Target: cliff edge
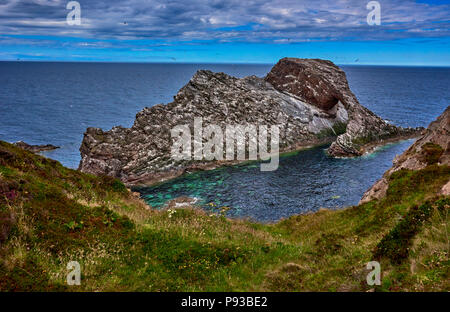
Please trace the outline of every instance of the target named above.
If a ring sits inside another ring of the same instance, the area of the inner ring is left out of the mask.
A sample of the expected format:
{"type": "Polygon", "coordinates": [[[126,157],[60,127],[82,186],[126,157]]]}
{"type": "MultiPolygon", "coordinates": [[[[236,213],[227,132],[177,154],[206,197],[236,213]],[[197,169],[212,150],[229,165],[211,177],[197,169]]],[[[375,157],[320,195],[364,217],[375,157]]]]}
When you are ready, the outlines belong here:
{"type": "MultiPolygon", "coordinates": [[[[417,141],[402,154],[394,159],[393,167],[386,172],[381,179],[376,182],[362,197],[360,204],[370,201],[374,199],[379,199],[384,197],[388,188],[389,178],[393,173],[402,169],[419,170],[433,164],[442,165],[450,165],[450,105],[436,120],[432,122],[417,141]]],[[[442,187],[441,194],[446,195],[450,195],[450,181],[442,187]]]]}

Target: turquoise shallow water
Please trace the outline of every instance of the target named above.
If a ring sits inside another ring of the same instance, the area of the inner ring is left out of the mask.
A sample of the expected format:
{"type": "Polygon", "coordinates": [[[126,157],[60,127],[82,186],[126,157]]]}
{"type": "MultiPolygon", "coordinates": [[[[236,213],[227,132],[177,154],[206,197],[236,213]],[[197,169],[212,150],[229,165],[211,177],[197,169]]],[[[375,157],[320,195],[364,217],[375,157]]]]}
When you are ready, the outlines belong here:
{"type": "Polygon", "coordinates": [[[331,208],[337,208],[357,204],[363,192],[379,178],[391,165],[391,161],[396,155],[402,153],[413,141],[409,140],[382,147],[374,153],[359,158],[349,159],[336,159],[328,157],[325,152],[325,146],[302,151],[292,155],[281,157],[278,170],[271,172],[261,172],[259,163],[255,162],[234,166],[224,167],[209,171],[195,172],[155,186],[139,189],[144,199],[153,207],[160,208],[169,200],[183,196],[197,198],[199,203],[204,209],[217,212],[222,206],[230,207],[226,215],[233,217],[247,217],[255,220],[268,222],[278,220],[296,214],[315,211],[322,207],[331,208]]]}

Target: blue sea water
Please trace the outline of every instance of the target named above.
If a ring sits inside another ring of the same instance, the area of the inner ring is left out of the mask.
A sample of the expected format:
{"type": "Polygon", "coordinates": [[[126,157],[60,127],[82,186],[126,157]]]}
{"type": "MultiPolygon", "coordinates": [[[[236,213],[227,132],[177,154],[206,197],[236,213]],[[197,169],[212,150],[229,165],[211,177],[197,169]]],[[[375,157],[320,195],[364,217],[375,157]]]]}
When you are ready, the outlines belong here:
{"type": "MultiPolygon", "coordinates": [[[[189,64],[60,63],[39,62],[0,62],[0,139],[11,142],[22,140],[31,144],[51,144],[62,146],[58,150],[46,152],[46,156],[56,159],[68,167],[77,168],[80,159],[79,148],[86,127],[99,127],[106,130],[118,124],[128,128],[132,125],[136,113],[144,107],[171,101],[173,97],[198,69],[207,69],[224,72],[239,77],[250,75],[264,76],[270,69],[272,65],[189,64]]],[[[208,172],[195,173],[142,191],[147,201],[157,207],[162,206],[169,199],[184,195],[197,197],[207,208],[212,201],[217,206],[230,206],[230,216],[243,216],[265,221],[271,221],[294,214],[316,210],[321,207],[339,207],[356,204],[365,190],[389,168],[395,155],[404,151],[413,142],[407,141],[384,147],[372,155],[356,159],[332,159],[325,156],[322,146],[281,159],[279,171],[260,173],[257,163],[224,168],[208,172]]],[[[426,126],[440,114],[450,103],[450,68],[416,67],[343,66],[351,87],[361,103],[385,119],[400,126],[426,126]]]]}

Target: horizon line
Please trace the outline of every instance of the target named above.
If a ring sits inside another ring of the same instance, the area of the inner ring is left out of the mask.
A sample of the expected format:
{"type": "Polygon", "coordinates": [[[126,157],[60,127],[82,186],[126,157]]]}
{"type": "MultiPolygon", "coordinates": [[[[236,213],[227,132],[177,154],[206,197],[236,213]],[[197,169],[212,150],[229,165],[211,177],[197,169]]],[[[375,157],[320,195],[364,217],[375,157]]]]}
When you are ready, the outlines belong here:
{"type": "MultiPolygon", "coordinates": [[[[197,64],[220,65],[267,65],[274,66],[277,62],[271,63],[245,62],[198,62],[156,61],[112,61],[90,60],[1,60],[0,58],[0,62],[21,63],[88,63],[121,64],[155,64],[178,65],[193,65],[197,64]]],[[[450,64],[395,64],[385,63],[387,64],[362,63],[358,64],[354,63],[336,63],[332,62],[336,65],[341,66],[373,66],[396,67],[438,67],[445,68],[450,67],[450,64]]],[[[317,58],[303,58],[306,59],[319,59],[317,58]]]]}

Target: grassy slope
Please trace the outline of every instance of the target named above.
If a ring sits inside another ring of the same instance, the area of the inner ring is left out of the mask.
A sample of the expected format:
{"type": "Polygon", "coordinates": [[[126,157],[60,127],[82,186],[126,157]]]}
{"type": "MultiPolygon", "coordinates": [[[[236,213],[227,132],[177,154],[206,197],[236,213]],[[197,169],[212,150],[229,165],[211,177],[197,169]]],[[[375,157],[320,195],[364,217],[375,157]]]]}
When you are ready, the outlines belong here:
{"type": "Polygon", "coordinates": [[[105,177],[96,177],[65,168],[57,162],[24,151],[4,142],[0,142],[0,290],[136,291],[336,291],[367,290],[365,264],[379,258],[383,274],[381,286],[376,286],[377,290],[444,290],[449,291],[449,198],[437,198],[435,194],[450,177],[450,168],[431,165],[419,172],[403,171],[394,175],[386,199],[337,211],[322,210],[317,213],[292,217],[275,224],[261,224],[240,220],[229,220],[219,214],[211,215],[196,209],[179,209],[175,211],[153,211],[131,194],[119,181],[105,177]],[[82,271],[82,286],[66,286],[67,263],[73,260],[80,262],[82,271]]]}

